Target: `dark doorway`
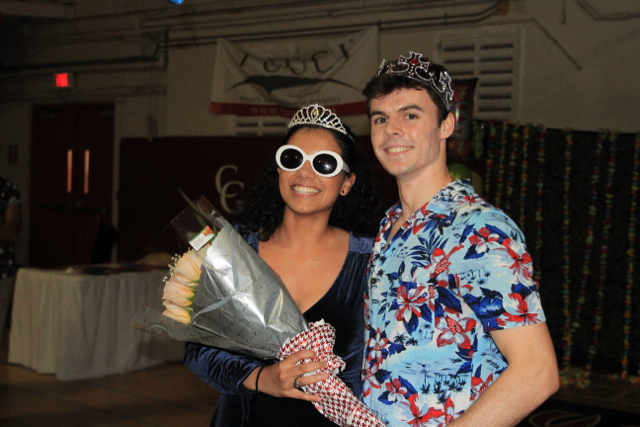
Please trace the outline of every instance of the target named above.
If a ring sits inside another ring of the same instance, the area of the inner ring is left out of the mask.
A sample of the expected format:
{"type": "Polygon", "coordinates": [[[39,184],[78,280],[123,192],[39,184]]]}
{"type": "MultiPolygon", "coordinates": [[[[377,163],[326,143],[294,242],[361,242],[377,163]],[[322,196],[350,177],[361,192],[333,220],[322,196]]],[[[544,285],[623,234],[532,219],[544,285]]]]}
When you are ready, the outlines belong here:
{"type": "Polygon", "coordinates": [[[113,230],[111,220],[113,180],[114,104],[72,104],[68,105],[36,105],[33,109],[32,133],[31,194],[29,264],[35,267],[57,267],[67,265],[86,264],[96,260],[96,253],[108,253],[109,242],[96,237],[104,235],[104,230],[113,230]]]}

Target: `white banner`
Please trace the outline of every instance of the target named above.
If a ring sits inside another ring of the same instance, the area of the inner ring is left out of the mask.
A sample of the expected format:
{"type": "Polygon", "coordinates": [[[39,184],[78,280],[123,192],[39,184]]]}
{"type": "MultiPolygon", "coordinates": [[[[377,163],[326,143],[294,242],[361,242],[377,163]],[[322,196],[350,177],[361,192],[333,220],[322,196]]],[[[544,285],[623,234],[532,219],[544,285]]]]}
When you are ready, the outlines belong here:
{"type": "Polygon", "coordinates": [[[210,108],[211,113],[257,116],[261,115],[290,117],[299,107],[317,103],[330,108],[339,115],[366,114],[365,99],[361,92],[368,80],[374,75],[378,65],[378,34],[376,26],[364,31],[318,47],[304,50],[299,48],[299,43],[276,43],[240,48],[223,39],[218,39],[210,108]]]}

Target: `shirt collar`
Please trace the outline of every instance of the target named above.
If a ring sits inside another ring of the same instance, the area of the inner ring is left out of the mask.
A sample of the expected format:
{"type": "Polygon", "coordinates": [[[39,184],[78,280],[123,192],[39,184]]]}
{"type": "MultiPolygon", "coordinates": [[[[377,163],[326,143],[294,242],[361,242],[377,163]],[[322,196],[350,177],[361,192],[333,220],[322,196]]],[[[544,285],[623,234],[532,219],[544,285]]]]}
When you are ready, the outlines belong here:
{"type": "MultiPolygon", "coordinates": [[[[412,215],[406,222],[411,225],[417,220],[424,218],[429,213],[448,214],[454,205],[462,201],[467,197],[474,193],[470,180],[458,180],[450,183],[440,190],[429,202],[412,214],[412,215]]],[[[402,205],[399,201],[386,211],[386,214],[382,221],[381,226],[377,239],[384,248],[388,239],[388,234],[391,226],[402,213],[402,205]]]]}
{"type": "Polygon", "coordinates": [[[475,192],[470,180],[457,180],[450,183],[442,189],[433,197],[432,202],[441,203],[456,203],[464,200],[468,196],[475,192]]]}
{"type": "MultiPolygon", "coordinates": [[[[426,204],[415,213],[418,215],[423,214],[427,211],[432,211],[444,209],[447,209],[450,204],[460,202],[475,192],[470,180],[456,180],[448,184],[443,188],[426,204]]],[[[402,206],[399,201],[386,211],[386,216],[387,220],[394,220],[402,214],[402,206]]]]}

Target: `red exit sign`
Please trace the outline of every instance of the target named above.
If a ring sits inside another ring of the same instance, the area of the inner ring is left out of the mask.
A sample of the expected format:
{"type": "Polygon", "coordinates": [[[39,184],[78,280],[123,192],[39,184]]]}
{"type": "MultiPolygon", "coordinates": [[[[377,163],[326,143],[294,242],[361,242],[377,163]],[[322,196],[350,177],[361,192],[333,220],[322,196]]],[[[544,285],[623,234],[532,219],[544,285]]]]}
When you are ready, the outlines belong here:
{"type": "Polygon", "coordinates": [[[57,73],[54,75],[55,83],[56,88],[67,89],[73,88],[75,86],[75,82],[74,73],[70,72],[63,72],[61,73],[57,73]]]}

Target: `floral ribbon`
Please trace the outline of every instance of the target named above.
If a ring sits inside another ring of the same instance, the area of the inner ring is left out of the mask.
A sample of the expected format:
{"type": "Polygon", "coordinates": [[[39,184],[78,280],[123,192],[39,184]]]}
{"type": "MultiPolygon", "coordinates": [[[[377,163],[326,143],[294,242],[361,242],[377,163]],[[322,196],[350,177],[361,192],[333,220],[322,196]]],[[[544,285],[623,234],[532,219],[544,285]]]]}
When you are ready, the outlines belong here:
{"type": "Polygon", "coordinates": [[[563,352],[565,382],[569,383],[573,383],[583,387],[588,383],[588,373],[585,369],[581,368],[574,369],[569,366],[571,359],[572,351],[573,337],[578,331],[580,327],[580,317],[586,302],[587,288],[588,280],[590,276],[590,266],[596,219],[599,194],[599,189],[601,170],[600,166],[603,148],[603,142],[607,135],[607,131],[599,130],[594,158],[593,172],[591,178],[592,189],[590,202],[588,210],[588,222],[582,266],[582,274],[573,319],[568,327],[570,328],[567,332],[571,338],[566,340],[563,352]]]}
{"type": "Polygon", "coordinates": [[[329,378],[323,381],[301,387],[307,393],[317,395],[322,398],[322,402],[312,402],[319,412],[331,421],[341,426],[370,427],[385,427],[384,423],[375,417],[372,411],[362,403],[336,374],[347,366],[344,361],[333,353],[333,347],[335,343],[335,330],[330,324],[321,321],[310,324],[309,329],[287,340],[277,355],[280,362],[293,353],[303,350],[313,350],[317,356],[316,360],[306,359],[298,363],[305,363],[318,360],[324,361],[328,366],[320,372],[325,372],[330,374],[329,378]]]}
{"type": "Polygon", "coordinates": [[[521,230],[525,230],[526,208],[527,191],[528,169],[528,159],[529,155],[528,152],[529,148],[530,128],[528,125],[523,128],[522,153],[522,172],[521,177],[520,200],[520,208],[519,223],[521,230]]]}
{"type": "MultiPolygon", "coordinates": [[[[607,279],[606,275],[607,271],[613,203],[613,187],[616,168],[616,157],[618,132],[614,131],[610,133],[609,155],[607,165],[607,176],[605,190],[605,209],[603,221],[600,267],[599,281],[597,291],[597,297],[598,299],[593,322],[593,336],[588,351],[586,368],[587,374],[590,373],[599,343],[599,334],[602,327],[603,311],[603,307],[605,296],[605,289],[607,285],[607,279]]],[[[588,379],[586,385],[589,385],[588,379]]]]}
{"type": "Polygon", "coordinates": [[[517,164],[517,158],[520,147],[519,135],[520,127],[520,123],[515,122],[512,129],[511,138],[512,147],[509,154],[508,171],[507,175],[506,194],[506,198],[504,211],[509,215],[511,215],[511,206],[514,190],[515,175],[517,164]]]}
{"type": "Polygon", "coordinates": [[[485,194],[485,199],[489,200],[491,197],[491,191],[493,190],[491,186],[491,176],[493,168],[493,157],[494,159],[493,151],[495,142],[496,134],[496,128],[495,123],[491,120],[489,130],[489,137],[487,147],[487,151],[485,169],[485,186],[484,190],[485,194]]]}
{"type": "Polygon", "coordinates": [[[508,128],[511,123],[510,121],[507,121],[502,124],[502,134],[500,140],[500,145],[498,168],[498,174],[494,201],[494,205],[499,208],[503,208],[502,201],[502,197],[504,189],[504,182],[505,166],[507,149],[506,148],[507,142],[508,128]]]}
{"type": "Polygon", "coordinates": [[[536,225],[535,256],[534,280],[540,283],[541,275],[541,264],[543,245],[543,234],[542,230],[543,220],[543,199],[545,163],[545,152],[546,128],[541,125],[540,130],[539,143],[537,161],[539,172],[538,181],[536,187],[536,206],[535,221],[536,225]]]}
{"type": "Polygon", "coordinates": [[[569,230],[570,218],[570,197],[571,169],[573,139],[572,130],[568,127],[565,131],[566,138],[565,157],[565,164],[563,182],[563,272],[563,312],[565,319],[563,329],[563,348],[564,352],[563,357],[563,374],[560,379],[565,383],[571,382],[570,365],[570,354],[567,354],[566,350],[571,348],[572,344],[570,304],[571,300],[570,283],[570,234],[569,230]]]}
{"type": "Polygon", "coordinates": [[[634,283],[635,257],[636,227],[637,221],[636,217],[639,188],[640,168],[640,132],[636,136],[634,147],[634,166],[631,181],[631,188],[628,237],[629,239],[629,246],[626,253],[628,257],[627,282],[624,298],[625,303],[623,333],[623,353],[621,361],[622,371],[618,374],[613,374],[608,377],[623,380],[636,384],[640,382],[640,366],[639,366],[637,375],[629,375],[629,362],[631,325],[633,317],[633,293],[634,283]]]}
{"type": "Polygon", "coordinates": [[[635,383],[640,382],[640,366],[637,376],[628,376],[629,370],[629,360],[630,338],[632,316],[633,302],[634,275],[636,231],[636,216],[640,175],[640,132],[636,136],[634,150],[634,170],[631,182],[631,200],[630,205],[629,234],[629,247],[627,253],[628,257],[627,284],[625,292],[625,301],[624,324],[623,328],[624,334],[624,348],[622,360],[621,359],[622,369],[621,378],[630,380],[635,383]]]}

